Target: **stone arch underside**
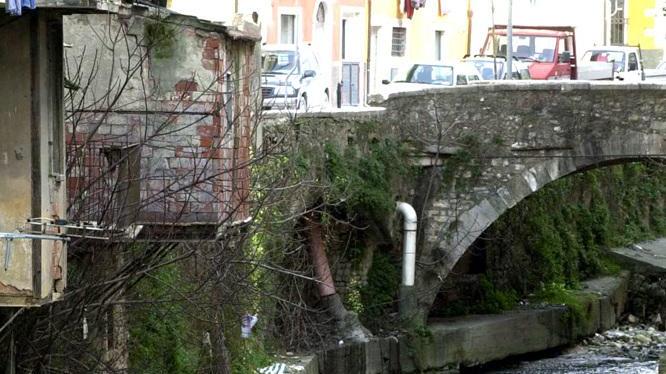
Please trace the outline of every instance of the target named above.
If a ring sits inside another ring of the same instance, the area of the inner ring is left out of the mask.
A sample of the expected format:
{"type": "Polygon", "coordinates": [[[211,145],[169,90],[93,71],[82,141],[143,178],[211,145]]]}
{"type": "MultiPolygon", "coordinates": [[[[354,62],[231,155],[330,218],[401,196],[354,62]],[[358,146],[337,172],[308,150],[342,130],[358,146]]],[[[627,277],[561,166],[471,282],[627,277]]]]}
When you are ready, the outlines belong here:
{"type": "Polygon", "coordinates": [[[625,163],[657,158],[666,160],[664,137],[660,134],[649,134],[636,132],[628,136],[615,136],[600,142],[584,142],[574,149],[564,154],[541,158],[513,175],[507,182],[474,187],[478,192],[472,192],[468,203],[452,201],[450,196],[442,195],[430,204],[430,214],[427,213],[424,246],[431,246],[430,254],[420,253],[419,261],[432,265],[430,273],[423,276],[417,276],[417,289],[421,290],[419,297],[419,303],[422,308],[431,305],[443,281],[474,241],[504,213],[548,184],[572,174],[610,164],[625,163]],[[449,209],[454,206],[459,210],[455,215],[437,215],[438,208],[449,209]]]}

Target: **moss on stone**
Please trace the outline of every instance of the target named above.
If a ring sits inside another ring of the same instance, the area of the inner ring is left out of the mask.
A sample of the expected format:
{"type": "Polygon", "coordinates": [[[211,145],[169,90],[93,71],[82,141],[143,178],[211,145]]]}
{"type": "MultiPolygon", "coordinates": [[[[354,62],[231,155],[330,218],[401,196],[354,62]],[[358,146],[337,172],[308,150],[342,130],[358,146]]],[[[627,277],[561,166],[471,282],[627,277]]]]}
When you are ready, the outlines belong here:
{"type": "MultiPolygon", "coordinates": [[[[552,293],[552,284],[566,290],[576,290],[581,281],[600,275],[617,273],[621,268],[606,254],[607,248],[637,242],[666,234],[664,200],[666,196],[666,172],[662,166],[652,163],[631,163],[597,169],[573,175],[551,183],[504,214],[490,227],[473,247],[472,251],[485,254],[483,267],[485,273],[479,285],[480,291],[476,301],[490,310],[502,310],[502,295],[514,295],[523,299],[532,293],[541,292],[543,300],[570,304],[575,300],[564,293],[552,293]],[[556,296],[568,296],[559,301],[556,296]]],[[[451,303],[437,313],[448,315],[463,314],[477,311],[470,308],[470,300],[464,299],[451,303]]],[[[571,304],[573,320],[579,319],[580,315],[575,304],[571,304]]]]}

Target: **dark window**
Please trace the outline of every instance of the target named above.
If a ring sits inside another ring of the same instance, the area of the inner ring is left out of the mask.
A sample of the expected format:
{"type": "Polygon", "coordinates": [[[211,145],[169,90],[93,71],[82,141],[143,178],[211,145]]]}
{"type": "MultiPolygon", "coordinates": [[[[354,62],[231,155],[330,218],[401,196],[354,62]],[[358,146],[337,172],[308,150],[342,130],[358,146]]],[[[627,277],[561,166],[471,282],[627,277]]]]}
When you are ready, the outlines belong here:
{"type": "Polygon", "coordinates": [[[628,71],[635,71],[639,69],[638,61],[637,57],[635,53],[630,53],[628,57],[628,71]]]}
{"type": "Polygon", "coordinates": [[[317,23],[322,24],[326,23],[325,22],[325,18],[326,14],[324,4],[322,3],[320,3],[318,7],[317,13],[316,16],[317,23]]]}
{"type": "Polygon", "coordinates": [[[392,34],[392,49],[391,56],[402,57],[405,55],[406,41],[406,28],[400,27],[394,27],[392,34]]]}
{"type": "Polygon", "coordinates": [[[342,31],[341,29],[342,35],[342,39],[341,54],[343,61],[346,57],[346,47],[347,29],[346,31],[347,24],[347,20],[343,18],[342,23],[342,31]]]}
{"type": "Polygon", "coordinates": [[[443,46],[442,48],[443,36],[444,32],[442,31],[435,31],[435,57],[438,61],[443,59],[443,46]]]}
{"type": "Polygon", "coordinates": [[[280,38],[280,42],[284,44],[296,44],[296,16],[294,15],[282,14],[280,22],[281,22],[280,38]]]}

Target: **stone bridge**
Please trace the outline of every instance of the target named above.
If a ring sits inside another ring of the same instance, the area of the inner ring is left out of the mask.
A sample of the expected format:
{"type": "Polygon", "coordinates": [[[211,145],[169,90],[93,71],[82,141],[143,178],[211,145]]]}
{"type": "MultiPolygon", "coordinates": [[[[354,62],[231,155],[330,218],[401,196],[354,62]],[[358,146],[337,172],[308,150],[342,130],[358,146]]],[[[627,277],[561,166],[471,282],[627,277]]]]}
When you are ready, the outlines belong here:
{"type": "Polygon", "coordinates": [[[417,273],[420,312],[425,316],[444,279],[467,249],[500,215],[549,183],[574,173],[605,165],[666,157],[666,85],[570,82],[561,83],[513,83],[431,90],[393,95],[381,105],[387,109],[380,118],[393,135],[410,142],[423,153],[422,163],[429,172],[417,183],[421,200],[414,203],[422,213],[417,273]]]}

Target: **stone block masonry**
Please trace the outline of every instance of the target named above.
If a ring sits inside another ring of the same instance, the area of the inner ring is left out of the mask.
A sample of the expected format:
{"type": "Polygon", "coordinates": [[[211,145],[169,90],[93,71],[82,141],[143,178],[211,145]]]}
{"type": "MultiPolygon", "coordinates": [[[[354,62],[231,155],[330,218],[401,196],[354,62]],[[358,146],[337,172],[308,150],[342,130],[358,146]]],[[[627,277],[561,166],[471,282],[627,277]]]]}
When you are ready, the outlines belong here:
{"type": "Polygon", "coordinates": [[[385,102],[384,131],[411,144],[426,157],[419,163],[429,171],[436,170],[438,183],[423,194],[429,199],[416,205],[423,206],[418,262],[432,264],[417,274],[417,288],[431,291],[422,293],[418,302],[424,319],[442,282],[468,248],[500,215],[549,183],[574,173],[605,165],[664,157],[666,150],[663,123],[666,118],[666,87],[661,85],[566,82],[522,83],[518,82],[394,94],[385,102]]]}

